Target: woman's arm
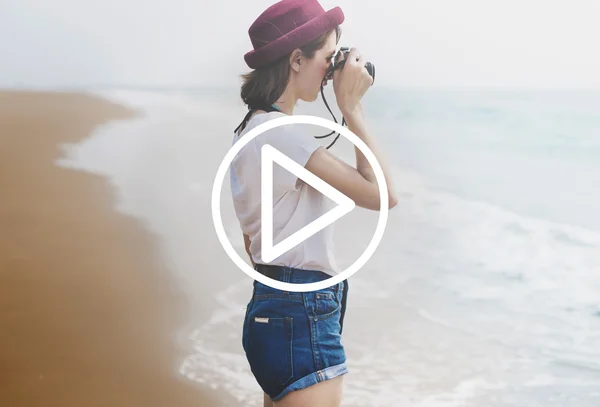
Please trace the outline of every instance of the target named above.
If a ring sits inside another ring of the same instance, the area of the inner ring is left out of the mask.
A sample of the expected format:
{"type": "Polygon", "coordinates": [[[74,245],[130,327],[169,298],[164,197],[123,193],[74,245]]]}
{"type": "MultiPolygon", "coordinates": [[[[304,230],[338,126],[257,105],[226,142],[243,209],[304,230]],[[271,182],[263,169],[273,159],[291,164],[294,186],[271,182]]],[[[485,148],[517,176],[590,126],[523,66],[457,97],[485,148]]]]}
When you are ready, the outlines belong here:
{"type": "MultiPolygon", "coordinates": [[[[314,174],[353,200],[357,206],[373,210],[380,210],[380,204],[379,187],[373,170],[366,158],[359,149],[355,146],[356,158],[356,169],[336,157],[324,148],[320,148],[312,154],[305,167],[314,174]]],[[[362,140],[374,154],[383,171],[388,191],[388,204],[390,209],[394,207],[398,201],[394,185],[391,180],[391,175],[382,153],[369,133],[366,127],[366,121],[362,108],[359,104],[353,111],[344,115],[348,124],[348,128],[362,140]]]]}
{"type": "MultiPolygon", "coordinates": [[[[394,186],[391,180],[391,173],[386,164],[382,153],[367,129],[365,117],[361,103],[361,98],[373,83],[373,79],[365,68],[365,59],[360,57],[357,48],[352,48],[346,58],[346,62],[343,69],[334,71],[333,80],[334,90],[339,109],[348,123],[348,128],[366,144],[375,156],[383,171],[388,191],[388,205],[390,209],[396,205],[398,200],[394,186]]],[[[313,153],[305,166],[308,170],[352,199],[357,206],[379,211],[381,205],[378,184],[373,170],[361,151],[356,146],[356,169],[333,156],[327,149],[321,147],[313,153]]],[[[339,53],[337,63],[342,57],[342,53],[339,53]]]]}
{"type": "Polygon", "coordinates": [[[245,249],[251,261],[253,268],[255,265],[255,264],[252,258],[252,256],[250,250],[250,240],[248,235],[244,234],[243,235],[244,239],[245,249]]]}

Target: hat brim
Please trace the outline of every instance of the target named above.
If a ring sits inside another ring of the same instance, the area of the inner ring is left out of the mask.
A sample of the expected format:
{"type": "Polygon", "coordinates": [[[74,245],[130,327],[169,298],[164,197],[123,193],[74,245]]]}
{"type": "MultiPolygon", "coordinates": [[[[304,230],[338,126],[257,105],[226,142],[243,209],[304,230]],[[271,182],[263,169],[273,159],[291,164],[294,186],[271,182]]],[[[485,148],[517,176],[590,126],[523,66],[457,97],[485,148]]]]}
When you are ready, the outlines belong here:
{"type": "Polygon", "coordinates": [[[320,15],[272,42],[256,50],[252,50],[243,56],[247,64],[251,69],[255,69],[273,62],[297,48],[310,42],[329,30],[343,23],[344,19],[344,14],[340,7],[336,7],[320,15]]]}

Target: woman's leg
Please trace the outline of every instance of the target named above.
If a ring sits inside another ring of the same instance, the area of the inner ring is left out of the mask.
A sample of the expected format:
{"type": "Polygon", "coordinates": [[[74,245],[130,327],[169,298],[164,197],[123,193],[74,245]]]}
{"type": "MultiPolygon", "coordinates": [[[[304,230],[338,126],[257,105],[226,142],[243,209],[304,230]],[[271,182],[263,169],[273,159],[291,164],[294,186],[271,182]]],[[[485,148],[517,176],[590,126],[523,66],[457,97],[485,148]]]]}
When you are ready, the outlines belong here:
{"type": "Polygon", "coordinates": [[[265,392],[264,395],[263,407],[274,407],[273,404],[273,403],[269,397],[265,392]]]}
{"type": "Polygon", "coordinates": [[[324,407],[338,407],[341,405],[343,384],[343,376],[339,376],[332,379],[327,380],[298,391],[293,391],[287,395],[280,401],[274,403],[273,407],[311,407],[315,406],[324,407]]]}

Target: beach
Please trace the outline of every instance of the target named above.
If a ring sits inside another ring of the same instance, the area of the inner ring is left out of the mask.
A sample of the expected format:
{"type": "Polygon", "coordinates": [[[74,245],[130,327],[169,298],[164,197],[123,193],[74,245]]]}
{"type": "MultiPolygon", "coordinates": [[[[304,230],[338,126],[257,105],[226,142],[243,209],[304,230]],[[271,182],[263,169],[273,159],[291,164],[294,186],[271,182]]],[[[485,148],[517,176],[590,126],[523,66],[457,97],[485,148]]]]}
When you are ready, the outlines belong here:
{"type": "Polygon", "coordinates": [[[187,321],[188,314],[185,299],[178,290],[158,253],[156,237],[136,219],[114,210],[115,192],[105,177],[57,166],[55,162],[63,153],[61,145],[80,142],[98,126],[113,121],[127,120],[136,116],[135,111],[94,96],[74,93],[3,91],[0,95],[0,404],[9,407],[30,406],[227,406],[226,397],[207,390],[182,377],[177,371],[186,353],[176,346],[173,333],[187,321]]]}
{"type": "MultiPolygon", "coordinates": [[[[254,282],[228,257],[214,230],[211,196],[217,170],[233,141],[233,130],[246,113],[236,89],[114,89],[75,94],[11,92],[0,96],[0,175],[0,406],[51,405],[261,407],[262,393],[251,373],[241,345],[242,323],[254,282]]],[[[380,87],[369,92],[364,100],[370,127],[389,157],[401,202],[389,214],[384,236],[370,260],[350,279],[343,338],[349,370],[344,382],[343,406],[494,407],[548,406],[595,407],[600,399],[600,278],[600,218],[597,214],[600,146],[600,93],[509,92],[392,90],[380,87]]],[[[335,223],[335,251],[341,267],[349,267],[364,251],[378,220],[379,212],[356,209],[335,223]]],[[[226,175],[220,193],[222,224],[233,250],[247,261],[226,175]]],[[[311,114],[331,119],[321,101],[300,104],[293,114],[311,114]]],[[[341,138],[331,151],[340,157],[352,157],[353,145],[341,138]]],[[[327,129],[310,128],[314,135],[327,133],[327,129]]]]}

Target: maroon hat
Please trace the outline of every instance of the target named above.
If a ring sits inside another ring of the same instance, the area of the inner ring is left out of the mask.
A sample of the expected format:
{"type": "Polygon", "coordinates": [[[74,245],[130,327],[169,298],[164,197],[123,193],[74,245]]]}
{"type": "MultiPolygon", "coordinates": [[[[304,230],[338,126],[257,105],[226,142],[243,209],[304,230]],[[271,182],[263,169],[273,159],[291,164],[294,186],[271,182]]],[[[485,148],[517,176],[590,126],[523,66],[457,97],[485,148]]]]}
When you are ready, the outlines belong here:
{"type": "Polygon", "coordinates": [[[255,69],[270,63],[317,38],[322,34],[339,25],[344,21],[344,15],[340,7],[325,11],[317,0],[281,0],[268,8],[260,15],[250,27],[248,32],[254,48],[255,49],[245,54],[244,59],[250,68],[255,69]]]}

